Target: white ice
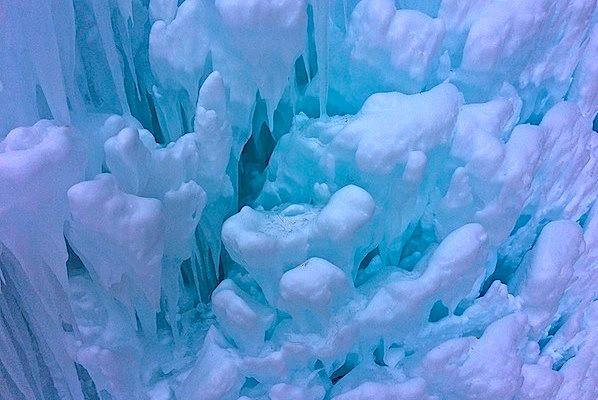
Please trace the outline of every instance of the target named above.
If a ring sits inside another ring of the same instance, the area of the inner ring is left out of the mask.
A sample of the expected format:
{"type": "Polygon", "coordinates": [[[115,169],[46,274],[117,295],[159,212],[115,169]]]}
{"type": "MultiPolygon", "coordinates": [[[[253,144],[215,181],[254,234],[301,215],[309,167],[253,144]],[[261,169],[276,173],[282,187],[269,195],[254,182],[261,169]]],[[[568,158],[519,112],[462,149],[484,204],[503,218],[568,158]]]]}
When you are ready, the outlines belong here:
{"type": "Polygon", "coordinates": [[[598,392],[598,66],[597,0],[218,0],[6,1],[0,5],[0,399],[296,400],[413,399],[595,400],[598,392]]]}

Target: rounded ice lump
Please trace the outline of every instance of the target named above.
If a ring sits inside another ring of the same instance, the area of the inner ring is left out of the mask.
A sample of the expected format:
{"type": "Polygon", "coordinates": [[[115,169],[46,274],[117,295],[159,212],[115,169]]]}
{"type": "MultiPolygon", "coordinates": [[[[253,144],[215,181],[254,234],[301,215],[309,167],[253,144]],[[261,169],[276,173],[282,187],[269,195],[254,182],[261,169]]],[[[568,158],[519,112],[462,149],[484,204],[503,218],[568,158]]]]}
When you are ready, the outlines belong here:
{"type": "Polygon", "coordinates": [[[0,354],[0,399],[288,400],[413,399],[595,400],[598,389],[598,229],[598,67],[598,6],[595,0],[354,0],[123,0],[29,1],[7,0],[0,8],[0,354]]]}

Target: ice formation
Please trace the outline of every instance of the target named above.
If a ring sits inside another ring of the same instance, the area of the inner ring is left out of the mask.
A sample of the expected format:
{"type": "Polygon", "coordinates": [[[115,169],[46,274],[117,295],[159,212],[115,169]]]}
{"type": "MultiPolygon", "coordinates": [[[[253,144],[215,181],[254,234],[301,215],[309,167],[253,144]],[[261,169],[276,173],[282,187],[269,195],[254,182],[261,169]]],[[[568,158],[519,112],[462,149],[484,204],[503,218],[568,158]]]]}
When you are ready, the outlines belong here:
{"type": "Polygon", "coordinates": [[[0,399],[296,400],[435,399],[595,400],[598,396],[598,28],[597,0],[116,0],[5,0],[0,6],[0,399]]]}

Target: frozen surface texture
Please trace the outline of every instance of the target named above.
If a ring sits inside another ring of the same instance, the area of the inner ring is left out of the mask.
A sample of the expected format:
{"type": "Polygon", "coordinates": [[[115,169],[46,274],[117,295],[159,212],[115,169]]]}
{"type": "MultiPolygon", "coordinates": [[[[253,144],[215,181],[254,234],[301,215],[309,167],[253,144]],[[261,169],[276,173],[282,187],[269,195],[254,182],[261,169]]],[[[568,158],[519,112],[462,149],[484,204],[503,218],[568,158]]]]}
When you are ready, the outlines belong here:
{"type": "Polygon", "coordinates": [[[4,0],[0,5],[0,399],[15,400],[375,400],[596,400],[598,393],[598,10],[597,0],[61,0],[4,0]]]}

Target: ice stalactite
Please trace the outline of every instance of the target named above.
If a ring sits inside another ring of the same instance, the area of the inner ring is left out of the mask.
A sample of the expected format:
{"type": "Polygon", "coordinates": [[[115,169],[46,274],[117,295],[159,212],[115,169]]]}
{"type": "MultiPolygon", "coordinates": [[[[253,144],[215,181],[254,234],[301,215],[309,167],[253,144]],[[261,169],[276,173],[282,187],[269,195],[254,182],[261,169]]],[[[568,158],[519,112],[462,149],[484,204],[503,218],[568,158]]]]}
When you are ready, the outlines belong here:
{"type": "Polygon", "coordinates": [[[597,5],[595,0],[522,0],[507,7],[501,1],[447,0],[142,0],[9,1],[0,5],[0,237],[0,397],[20,399],[180,399],[309,400],[362,398],[453,399],[592,399],[596,389],[596,255],[598,139],[596,135],[597,5]]]}
{"type": "MultiPolygon", "coordinates": [[[[213,153],[219,155],[219,160],[228,160],[230,155],[233,165],[224,165],[231,177],[232,191],[237,194],[237,164],[243,148],[252,134],[259,138],[259,128],[252,133],[252,114],[256,107],[256,96],[257,90],[266,103],[265,121],[270,129],[274,129],[274,113],[287,85],[295,58],[301,52],[305,39],[306,11],[302,1],[289,1],[277,5],[267,4],[247,3],[241,14],[242,21],[238,17],[237,3],[222,1],[212,4],[202,1],[189,1],[182,4],[172,22],[157,20],[152,27],[149,50],[152,69],[160,84],[153,89],[158,107],[158,115],[169,140],[174,140],[184,133],[187,118],[195,114],[195,126],[202,114],[197,114],[187,105],[196,101],[199,93],[199,108],[202,100],[200,82],[204,81],[201,90],[208,93],[208,75],[213,69],[227,88],[227,108],[221,110],[219,118],[228,120],[233,137],[229,154],[213,153]],[[269,28],[271,32],[264,34],[265,27],[270,25],[267,21],[259,18],[271,15],[277,13],[280,23],[269,28]],[[195,21],[205,15],[211,16],[207,24],[197,29],[195,21]]],[[[192,260],[193,270],[198,274],[197,281],[203,288],[202,299],[218,280],[220,260],[220,242],[219,233],[222,220],[236,207],[231,203],[218,202],[208,208],[205,219],[196,233],[196,242],[192,260]]]]}
{"type": "Polygon", "coordinates": [[[311,3],[313,13],[314,25],[314,38],[317,56],[318,66],[318,82],[319,104],[320,116],[323,117],[327,115],[326,110],[326,106],[328,97],[329,53],[329,39],[330,1],[326,0],[320,1],[316,0],[311,3]]]}
{"type": "Polygon", "coordinates": [[[50,277],[44,277],[48,286],[55,286],[50,294],[40,292],[31,279],[22,269],[29,268],[21,264],[7,248],[0,244],[0,265],[3,271],[3,290],[0,294],[0,328],[2,355],[0,359],[0,395],[7,399],[46,399],[56,397],[62,399],[84,399],[71,353],[66,350],[67,335],[64,327],[68,326],[72,335],[75,323],[70,314],[57,313],[56,309],[49,307],[48,300],[59,308],[64,308],[60,303],[66,303],[65,293],[55,287],[59,284],[50,277]]]}
{"type": "MultiPolygon", "coordinates": [[[[67,350],[68,335],[64,331],[64,326],[70,326],[70,334],[76,328],[67,294],[69,286],[66,269],[67,251],[62,228],[68,216],[68,207],[65,202],[67,189],[84,178],[85,155],[82,143],[72,128],[57,126],[47,121],[41,121],[32,127],[13,129],[0,144],[0,180],[3,184],[0,190],[0,216],[3,222],[0,231],[3,282],[2,299],[5,327],[14,332],[3,337],[12,348],[9,355],[30,357],[19,361],[28,376],[25,381],[15,382],[19,385],[32,385],[36,389],[47,386],[32,398],[43,398],[48,391],[54,388],[60,398],[82,398],[74,365],[67,350]],[[45,379],[55,383],[37,382],[31,379],[45,379]],[[23,353],[27,348],[36,350],[23,353]],[[8,321],[16,318],[14,325],[8,321]]],[[[11,366],[13,361],[6,364],[5,368],[11,366]]]]}

